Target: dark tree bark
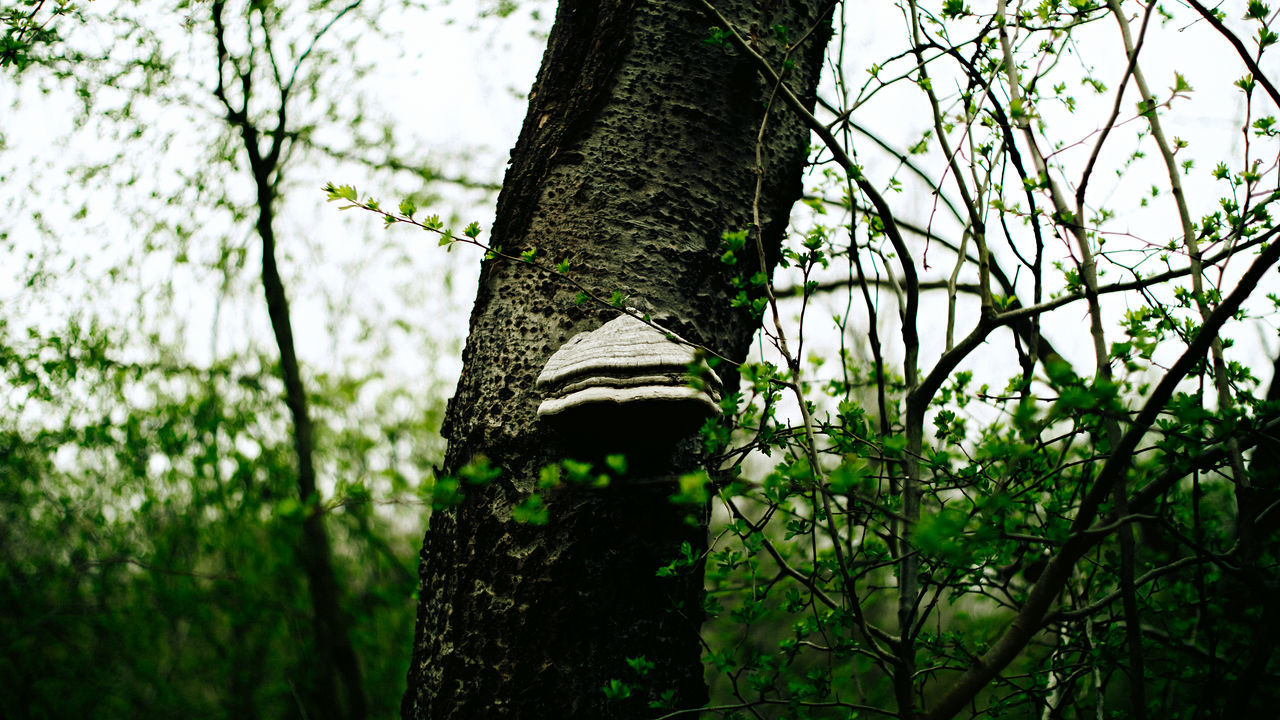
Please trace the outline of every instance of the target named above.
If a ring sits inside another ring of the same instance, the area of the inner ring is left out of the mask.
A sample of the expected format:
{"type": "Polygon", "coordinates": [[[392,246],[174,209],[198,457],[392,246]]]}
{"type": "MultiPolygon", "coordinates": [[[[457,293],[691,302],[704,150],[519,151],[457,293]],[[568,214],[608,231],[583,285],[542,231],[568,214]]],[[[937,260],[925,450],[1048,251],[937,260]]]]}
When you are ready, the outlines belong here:
{"type": "MultiPolygon", "coordinates": [[[[702,570],[660,579],[655,571],[675,558],[682,543],[706,548],[705,516],[690,525],[686,511],[669,503],[675,476],[700,464],[696,438],[661,446],[642,433],[597,441],[589,449],[538,421],[534,380],[552,353],[573,335],[611,320],[616,311],[574,303],[575,288],[524,264],[491,259],[483,264],[460,383],[446,415],[447,473],[483,454],[504,473],[490,485],[469,488],[462,506],[432,515],[422,553],[419,617],[403,712],[405,718],[595,718],[652,716],[648,703],[667,691],[680,708],[707,702],[698,633],[702,617],[702,570]],[[565,488],[552,497],[548,526],[521,525],[510,520],[510,508],[529,493],[541,467],[567,455],[587,459],[618,451],[629,453],[631,472],[605,489],[565,488]],[[642,687],[627,699],[607,701],[601,687],[613,677],[642,687]],[[643,655],[657,666],[642,680],[624,660],[643,655]]],[[[711,23],[691,0],[563,0],[499,200],[491,242],[511,254],[537,247],[540,257],[569,261],[571,276],[606,297],[619,290],[639,309],[669,318],[669,328],[731,359],[743,359],[760,321],[732,304],[731,275],[758,269],[719,262],[722,231],[751,228],[758,176],[763,181],[757,204],[770,273],[792,205],[800,193],[809,132],[779,101],[768,110],[772,89],[738,51],[706,41],[711,23]],[[757,174],[757,137],[764,129],[757,174]]],[[[758,2],[719,2],[717,6],[778,67],[789,66],[785,82],[811,103],[829,30],[826,1],[758,2]],[[785,27],[790,56],[776,26],[785,27]]]]}

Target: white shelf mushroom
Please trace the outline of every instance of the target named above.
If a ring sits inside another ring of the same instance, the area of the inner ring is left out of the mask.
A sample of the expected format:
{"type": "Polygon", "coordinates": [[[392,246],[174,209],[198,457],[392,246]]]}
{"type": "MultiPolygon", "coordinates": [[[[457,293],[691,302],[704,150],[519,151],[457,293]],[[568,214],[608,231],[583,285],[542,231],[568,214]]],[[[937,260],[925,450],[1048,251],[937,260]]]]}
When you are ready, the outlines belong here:
{"type": "Polygon", "coordinates": [[[557,350],[548,361],[536,381],[536,388],[544,392],[544,399],[537,411],[541,419],[587,427],[599,421],[624,424],[658,422],[681,428],[696,428],[708,417],[721,414],[719,403],[722,387],[719,377],[703,363],[697,378],[689,373],[690,365],[699,361],[692,347],[667,338],[667,334],[625,313],[592,331],[577,334],[557,350]]]}

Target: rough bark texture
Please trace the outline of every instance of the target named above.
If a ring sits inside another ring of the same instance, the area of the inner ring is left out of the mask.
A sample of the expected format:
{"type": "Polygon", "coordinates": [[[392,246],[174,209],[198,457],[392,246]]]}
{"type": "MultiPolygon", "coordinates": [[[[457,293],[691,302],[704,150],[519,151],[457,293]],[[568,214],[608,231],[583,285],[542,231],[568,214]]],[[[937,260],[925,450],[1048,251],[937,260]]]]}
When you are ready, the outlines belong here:
{"type": "MultiPolygon", "coordinates": [[[[575,305],[572,286],[522,264],[491,260],[484,263],[458,390],[446,414],[447,472],[483,453],[504,472],[485,488],[470,488],[462,507],[433,515],[422,552],[419,617],[403,712],[405,718],[595,718],[652,716],[649,702],[669,690],[680,708],[706,702],[698,636],[702,595],[701,570],[661,579],[654,572],[675,557],[682,542],[705,548],[705,517],[687,523],[687,512],[669,503],[675,476],[699,464],[696,438],[663,447],[641,434],[583,445],[537,421],[534,380],[551,354],[575,333],[596,328],[615,314],[605,308],[575,305]],[[510,508],[528,494],[541,466],[566,456],[590,459],[621,450],[630,458],[631,472],[605,489],[566,488],[552,498],[550,525],[528,526],[510,521],[510,508]],[[600,688],[613,677],[643,688],[627,700],[607,701],[600,688]],[[624,660],[643,655],[657,666],[641,679],[624,660]]],[[[672,329],[731,358],[743,358],[759,321],[730,305],[730,274],[753,269],[719,263],[722,231],[749,228],[756,182],[755,144],[771,91],[748,61],[727,47],[705,43],[710,24],[689,0],[565,0],[561,4],[499,202],[492,241],[510,254],[536,247],[543,258],[570,261],[570,274],[605,296],[621,290],[637,308],[669,317],[672,329]]],[[[759,50],[781,66],[785,49],[771,28],[784,25],[792,42],[819,26],[792,54],[788,81],[804,98],[813,95],[828,34],[824,2],[720,2],[717,7],[741,29],[759,37],[759,50]]],[[[762,150],[764,183],[759,208],[771,263],[798,192],[809,132],[779,104],[770,112],[762,150]]]]}

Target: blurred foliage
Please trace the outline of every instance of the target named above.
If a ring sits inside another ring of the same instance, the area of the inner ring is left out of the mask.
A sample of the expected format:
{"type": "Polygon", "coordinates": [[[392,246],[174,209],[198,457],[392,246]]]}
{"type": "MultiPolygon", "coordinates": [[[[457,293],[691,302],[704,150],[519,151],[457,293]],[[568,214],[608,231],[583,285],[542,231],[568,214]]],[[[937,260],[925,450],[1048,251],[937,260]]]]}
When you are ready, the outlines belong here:
{"type": "Polygon", "coordinates": [[[446,371],[435,368],[436,356],[454,340],[424,332],[451,303],[452,279],[448,264],[421,265],[412,249],[354,224],[324,228],[332,235],[367,236],[368,243],[335,243],[315,229],[315,172],[340,166],[416,188],[423,200],[439,200],[435,162],[389,154],[396,118],[358,83],[388,51],[380,21],[395,2],[177,2],[161,12],[148,3],[23,2],[1,6],[8,38],[24,41],[10,113],[0,119],[0,187],[7,211],[0,226],[0,717],[155,717],[316,718],[325,678],[317,666],[315,606],[302,559],[304,519],[319,515],[329,539],[339,604],[355,652],[370,718],[394,715],[403,692],[416,609],[417,557],[429,505],[420,496],[444,447],[438,436],[446,371]],[[248,123],[288,137],[272,169],[267,207],[280,241],[281,270],[305,344],[300,355],[314,435],[318,496],[298,497],[298,462],[278,359],[265,324],[255,223],[261,209],[239,125],[219,114],[212,79],[235,65],[248,123]],[[35,127],[27,104],[51,114],[50,128],[35,127]],[[50,20],[73,9],[75,24],[50,20]]]}
{"type": "Polygon", "coordinates": [[[342,479],[328,503],[305,508],[295,499],[295,463],[277,377],[265,357],[237,358],[205,368],[186,367],[171,350],[159,349],[145,361],[121,361],[121,339],[103,328],[70,326],[63,333],[0,339],[0,385],[7,392],[0,410],[0,675],[0,704],[8,717],[301,717],[300,704],[311,682],[311,608],[296,551],[303,512],[324,512],[335,547],[335,566],[343,586],[343,604],[367,682],[371,716],[391,716],[402,692],[415,613],[416,555],[424,515],[413,491],[440,449],[420,440],[438,434],[439,411],[402,392],[375,390],[344,377],[319,386],[325,396],[316,452],[318,463],[342,479]]]}

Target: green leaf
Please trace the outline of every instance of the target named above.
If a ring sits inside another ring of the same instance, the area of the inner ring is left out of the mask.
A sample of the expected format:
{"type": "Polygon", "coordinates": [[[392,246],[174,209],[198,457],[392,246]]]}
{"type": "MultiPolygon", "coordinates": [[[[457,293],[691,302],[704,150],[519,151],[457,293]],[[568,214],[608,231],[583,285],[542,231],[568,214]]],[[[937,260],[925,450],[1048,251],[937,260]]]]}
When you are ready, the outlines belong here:
{"type": "Polygon", "coordinates": [[[736,231],[724,231],[722,234],[722,240],[724,244],[729,251],[734,251],[741,250],[745,245],[749,234],[747,230],[738,230],[736,231]]]}
{"type": "Polygon", "coordinates": [[[669,498],[674,504],[695,505],[702,505],[709,501],[711,495],[707,489],[710,479],[705,469],[681,475],[678,479],[678,492],[669,498]]]}
{"type": "Polygon", "coordinates": [[[294,518],[300,516],[303,511],[302,503],[295,497],[289,496],[284,498],[276,504],[275,511],[277,516],[283,518],[294,518]]]}
{"type": "Polygon", "coordinates": [[[859,488],[863,483],[865,475],[865,461],[861,458],[854,457],[842,464],[829,474],[828,479],[831,492],[838,494],[848,494],[859,488]]]}
{"type": "Polygon", "coordinates": [[[459,469],[457,474],[471,484],[478,485],[486,484],[497,478],[501,473],[501,469],[493,466],[485,455],[476,455],[471,462],[459,469]]]}
{"type": "Polygon", "coordinates": [[[588,462],[583,462],[566,458],[560,463],[571,482],[580,483],[592,480],[592,465],[588,462]]]}
{"type": "Polygon", "coordinates": [[[561,483],[561,468],[559,464],[548,464],[540,469],[537,483],[537,487],[544,489],[552,489],[558,487],[561,483]]]}
{"type": "Polygon", "coordinates": [[[458,505],[464,500],[464,494],[460,491],[461,484],[457,477],[445,476],[435,479],[430,488],[430,501],[433,509],[442,509],[458,505]]]}
{"type": "Polygon", "coordinates": [[[512,518],[517,522],[534,525],[546,525],[549,519],[548,511],[541,496],[534,494],[529,496],[512,508],[512,518]]]}
{"type": "Polygon", "coordinates": [[[1045,366],[1046,372],[1054,386],[1061,386],[1071,384],[1078,381],[1078,377],[1069,363],[1059,357],[1054,356],[1046,359],[1045,366]]]}
{"type": "Polygon", "coordinates": [[[971,14],[971,10],[964,6],[963,0],[945,0],[942,9],[942,14],[945,19],[953,19],[966,16],[971,14]]]}
{"type": "Polygon", "coordinates": [[[626,456],[622,454],[610,454],[605,457],[606,465],[616,473],[620,475],[626,474],[628,466],[626,456]]]}
{"type": "Polygon", "coordinates": [[[642,655],[634,658],[626,658],[627,663],[639,676],[646,676],[656,667],[655,663],[648,661],[646,657],[642,655]]]}
{"type": "Polygon", "coordinates": [[[899,456],[905,451],[907,444],[907,438],[902,435],[886,436],[883,440],[883,449],[886,455],[893,457],[899,456]]]}
{"type": "Polygon", "coordinates": [[[676,699],[676,689],[669,689],[661,692],[657,699],[650,701],[648,706],[652,709],[663,709],[670,710],[675,709],[677,704],[676,699]]]}
{"type": "Polygon", "coordinates": [[[716,46],[723,45],[727,39],[731,38],[731,33],[717,26],[713,26],[708,29],[708,35],[702,40],[706,44],[716,46]]]}
{"type": "Polygon", "coordinates": [[[602,687],[602,691],[609,700],[619,700],[631,697],[634,687],[618,679],[614,678],[605,683],[602,687]]]}
{"type": "Polygon", "coordinates": [[[332,183],[327,183],[323,189],[327,195],[326,202],[341,201],[345,201],[350,204],[338,208],[344,210],[360,207],[357,192],[355,186],[343,185],[336,186],[332,183]]]}
{"type": "Polygon", "coordinates": [[[481,231],[480,227],[477,222],[471,222],[464,230],[464,234],[469,238],[473,239],[477,238],[481,231]]]}
{"type": "Polygon", "coordinates": [[[1175,71],[1175,87],[1172,89],[1174,94],[1179,94],[1191,92],[1193,89],[1183,76],[1179,73],[1175,71]]]}

